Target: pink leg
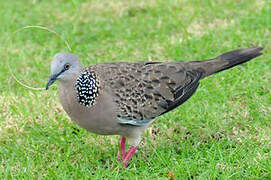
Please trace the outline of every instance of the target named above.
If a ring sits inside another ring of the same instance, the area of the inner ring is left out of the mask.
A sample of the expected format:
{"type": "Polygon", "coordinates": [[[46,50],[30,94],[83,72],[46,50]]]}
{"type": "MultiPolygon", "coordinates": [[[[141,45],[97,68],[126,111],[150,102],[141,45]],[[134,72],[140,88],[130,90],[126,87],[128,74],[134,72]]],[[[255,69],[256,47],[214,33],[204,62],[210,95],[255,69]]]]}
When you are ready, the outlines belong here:
{"type": "Polygon", "coordinates": [[[121,138],[120,145],[121,155],[123,161],[126,155],[125,148],[126,139],[123,135],[121,138]]]}
{"type": "Polygon", "coordinates": [[[137,147],[133,146],[132,145],[126,154],[125,158],[123,159],[124,167],[126,168],[127,167],[132,156],[136,151],[137,149],[137,147]]]}
{"type": "Polygon", "coordinates": [[[121,153],[118,152],[117,158],[118,162],[120,159],[120,155],[121,157],[121,158],[123,161],[126,155],[125,148],[125,146],[126,138],[123,136],[122,135],[120,142],[120,151],[121,153]]]}

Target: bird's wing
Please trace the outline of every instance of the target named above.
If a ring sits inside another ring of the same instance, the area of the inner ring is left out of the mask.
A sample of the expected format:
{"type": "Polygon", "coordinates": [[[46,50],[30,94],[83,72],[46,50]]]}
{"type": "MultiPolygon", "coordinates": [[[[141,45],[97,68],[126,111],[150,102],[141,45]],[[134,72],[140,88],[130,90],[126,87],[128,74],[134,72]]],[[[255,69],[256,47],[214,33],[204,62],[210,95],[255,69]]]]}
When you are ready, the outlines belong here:
{"type": "Polygon", "coordinates": [[[115,102],[117,106],[117,115],[121,124],[126,124],[139,126],[148,124],[151,121],[158,116],[163,114],[177,107],[183,103],[193,95],[199,85],[199,81],[202,75],[199,71],[187,69],[185,62],[172,62],[168,63],[152,62],[148,63],[141,62],[139,63],[115,63],[101,64],[97,65],[96,71],[100,71],[99,75],[101,78],[105,88],[113,94],[115,102]]]}
{"type": "Polygon", "coordinates": [[[166,63],[156,62],[150,62],[128,63],[125,62],[101,64],[91,66],[98,74],[98,78],[103,85],[104,89],[110,93],[111,93],[116,105],[118,118],[121,124],[139,125],[146,125],[156,117],[170,111],[183,103],[193,95],[199,84],[199,80],[212,74],[235,66],[261,55],[262,47],[252,47],[231,51],[221,55],[213,59],[202,61],[178,62],[170,62],[166,63]]]}

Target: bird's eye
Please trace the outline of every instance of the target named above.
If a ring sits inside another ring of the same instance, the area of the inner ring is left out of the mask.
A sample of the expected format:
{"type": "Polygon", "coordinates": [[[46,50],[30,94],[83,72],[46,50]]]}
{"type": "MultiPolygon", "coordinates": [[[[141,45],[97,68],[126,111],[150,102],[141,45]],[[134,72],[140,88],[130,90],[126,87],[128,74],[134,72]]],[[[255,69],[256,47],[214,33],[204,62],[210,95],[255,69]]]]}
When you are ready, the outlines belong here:
{"type": "Polygon", "coordinates": [[[68,64],[65,64],[64,69],[67,70],[70,68],[70,64],[66,63],[68,64]]]}

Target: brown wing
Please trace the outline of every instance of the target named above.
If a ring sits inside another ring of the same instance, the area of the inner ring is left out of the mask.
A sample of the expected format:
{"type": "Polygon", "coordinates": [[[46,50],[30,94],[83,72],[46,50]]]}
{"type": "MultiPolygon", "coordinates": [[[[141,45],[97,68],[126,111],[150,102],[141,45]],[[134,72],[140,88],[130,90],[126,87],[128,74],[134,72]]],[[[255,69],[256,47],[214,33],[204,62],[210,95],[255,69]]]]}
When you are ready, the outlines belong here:
{"type": "Polygon", "coordinates": [[[229,52],[210,60],[185,62],[178,62],[162,63],[158,62],[144,63],[112,63],[95,65],[88,68],[96,73],[100,83],[104,90],[112,93],[117,106],[117,112],[120,123],[140,126],[149,123],[152,119],[177,107],[191,97],[196,90],[199,84],[199,80],[212,74],[232,67],[247,61],[262,54],[261,52],[262,48],[260,47],[250,47],[229,52]]]}
{"type": "Polygon", "coordinates": [[[156,117],[165,113],[179,106],[192,96],[199,84],[202,73],[197,71],[188,69],[185,62],[179,62],[163,63],[155,62],[147,63],[141,62],[139,63],[115,63],[101,64],[89,67],[94,70],[106,90],[112,93],[117,106],[118,111],[117,113],[121,124],[139,125],[144,125],[148,123],[156,117]]]}

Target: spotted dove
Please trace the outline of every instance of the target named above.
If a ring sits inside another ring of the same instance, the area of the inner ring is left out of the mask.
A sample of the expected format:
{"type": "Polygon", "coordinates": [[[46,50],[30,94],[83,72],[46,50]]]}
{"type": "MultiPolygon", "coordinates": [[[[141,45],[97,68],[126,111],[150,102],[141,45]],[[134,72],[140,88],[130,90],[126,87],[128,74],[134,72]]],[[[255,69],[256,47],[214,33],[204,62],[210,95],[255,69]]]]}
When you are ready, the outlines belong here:
{"type": "Polygon", "coordinates": [[[121,135],[119,157],[123,162],[126,168],[132,156],[136,151],[139,145],[142,133],[157,117],[166,113],[181,105],[193,95],[198,87],[201,79],[213,74],[230,68],[248,61],[256,57],[261,55],[262,47],[250,47],[243,49],[235,50],[221,55],[213,59],[200,61],[160,62],[118,62],[97,64],[84,68],[79,60],[75,55],[68,53],[59,53],[55,55],[51,63],[51,75],[46,87],[46,89],[57,80],[59,81],[59,96],[63,107],[71,119],[87,130],[94,133],[102,135],[121,135]],[[126,152],[125,147],[125,142],[127,138],[131,148],[126,152]]]}

